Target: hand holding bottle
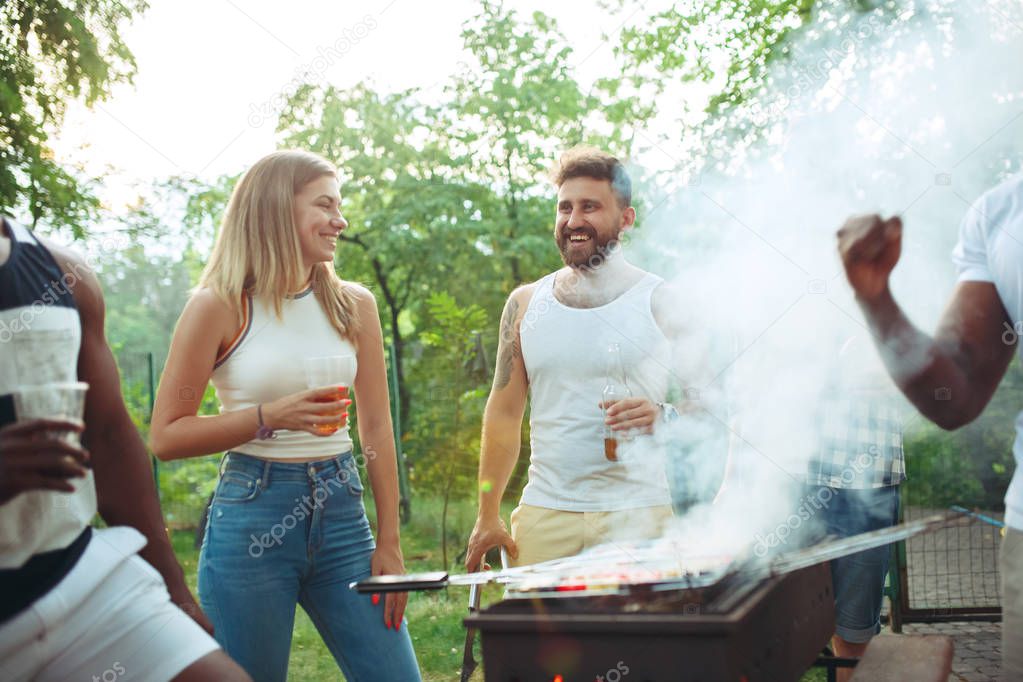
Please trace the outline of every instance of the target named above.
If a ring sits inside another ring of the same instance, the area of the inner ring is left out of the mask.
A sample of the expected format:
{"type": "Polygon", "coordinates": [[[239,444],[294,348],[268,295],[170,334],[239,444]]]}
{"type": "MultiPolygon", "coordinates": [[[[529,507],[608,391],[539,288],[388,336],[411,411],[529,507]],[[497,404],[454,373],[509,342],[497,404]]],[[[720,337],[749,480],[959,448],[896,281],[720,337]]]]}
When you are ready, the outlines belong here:
{"type": "Polygon", "coordinates": [[[605,424],[610,427],[612,432],[638,433],[649,434],[653,432],[654,425],[661,413],[661,409],[658,405],[646,398],[636,397],[630,397],[606,403],[602,401],[601,406],[605,413],[605,424]]]}
{"type": "Polygon", "coordinates": [[[621,427],[616,429],[615,424],[619,421],[612,415],[611,410],[615,409],[615,414],[620,413],[621,409],[613,407],[621,401],[632,399],[632,392],[627,383],[620,347],[618,343],[610,343],[607,350],[606,373],[606,382],[603,390],[600,405],[604,418],[604,450],[606,459],[610,461],[618,461],[617,450],[618,441],[624,434],[620,433],[621,427]]]}

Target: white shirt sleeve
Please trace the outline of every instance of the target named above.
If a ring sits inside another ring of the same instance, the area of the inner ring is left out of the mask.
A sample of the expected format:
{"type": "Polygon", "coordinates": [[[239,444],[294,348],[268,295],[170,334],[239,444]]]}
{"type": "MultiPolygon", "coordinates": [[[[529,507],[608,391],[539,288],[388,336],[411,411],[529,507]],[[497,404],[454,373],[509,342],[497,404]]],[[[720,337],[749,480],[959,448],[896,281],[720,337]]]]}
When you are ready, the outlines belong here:
{"type": "Polygon", "coordinates": [[[968,210],[961,223],[959,233],[959,240],[952,253],[952,258],[958,270],[958,281],[994,282],[988,263],[986,226],[988,219],[986,213],[985,196],[981,196],[968,210]]]}

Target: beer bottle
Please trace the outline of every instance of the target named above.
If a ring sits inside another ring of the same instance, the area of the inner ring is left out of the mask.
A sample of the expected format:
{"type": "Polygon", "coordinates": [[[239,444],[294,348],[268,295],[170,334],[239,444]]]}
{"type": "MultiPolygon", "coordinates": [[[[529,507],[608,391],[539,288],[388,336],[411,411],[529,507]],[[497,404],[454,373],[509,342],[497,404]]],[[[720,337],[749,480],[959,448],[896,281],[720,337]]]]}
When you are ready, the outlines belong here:
{"type": "MultiPolygon", "coordinates": [[[[602,409],[602,413],[606,421],[608,405],[633,395],[626,378],[620,347],[618,343],[610,343],[607,350],[606,381],[602,394],[602,400],[605,405],[602,409]]],[[[604,423],[604,450],[606,459],[610,461],[618,461],[617,451],[618,439],[622,436],[612,430],[610,425],[604,423]]]]}

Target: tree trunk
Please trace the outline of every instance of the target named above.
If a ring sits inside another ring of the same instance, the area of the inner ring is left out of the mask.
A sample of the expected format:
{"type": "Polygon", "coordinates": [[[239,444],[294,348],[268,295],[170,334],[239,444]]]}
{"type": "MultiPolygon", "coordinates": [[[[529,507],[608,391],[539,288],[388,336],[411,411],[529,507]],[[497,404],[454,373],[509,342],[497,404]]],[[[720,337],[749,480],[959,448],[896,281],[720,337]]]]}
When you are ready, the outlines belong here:
{"type": "Polygon", "coordinates": [[[447,546],[447,525],[449,502],[453,476],[454,464],[454,456],[452,452],[448,454],[451,459],[447,473],[443,498],[441,527],[442,543],[442,560],[445,572],[449,569],[447,546]]]}
{"type": "MultiPolygon", "coordinates": [[[[508,216],[510,224],[507,236],[512,241],[518,232],[519,217],[517,196],[511,163],[511,152],[508,151],[505,158],[505,169],[509,192],[508,216]]],[[[518,287],[523,282],[519,260],[513,249],[509,259],[511,273],[513,281],[512,288],[518,287]]]]}
{"type": "Polygon", "coordinates": [[[397,379],[398,398],[402,423],[402,431],[399,436],[404,434],[405,426],[409,423],[410,391],[404,379],[404,359],[405,341],[399,329],[398,320],[400,309],[391,308],[391,340],[394,350],[395,375],[397,379]]]}
{"type": "MultiPolygon", "coordinates": [[[[450,494],[453,487],[455,466],[458,451],[457,447],[460,422],[460,400],[456,394],[455,399],[451,443],[448,449],[449,466],[445,478],[442,512],[442,554],[444,570],[448,570],[447,547],[447,525],[450,494]]],[[[456,369],[453,375],[460,379],[459,373],[456,369]]]]}
{"type": "MultiPolygon", "coordinates": [[[[409,393],[404,378],[404,364],[403,359],[405,343],[399,328],[398,319],[403,308],[397,299],[382,265],[378,258],[373,257],[371,261],[372,265],[386,303],[388,307],[391,326],[391,336],[394,352],[395,374],[397,378],[399,406],[403,424],[408,423],[408,416],[410,404],[409,393]]],[[[404,434],[404,427],[400,436],[404,434]]]]}
{"type": "Polygon", "coordinates": [[[371,262],[376,280],[387,306],[391,325],[391,341],[394,348],[394,373],[397,378],[398,390],[399,411],[402,418],[402,430],[398,435],[399,439],[404,433],[404,425],[409,423],[410,395],[404,379],[404,359],[405,341],[399,329],[398,320],[403,307],[392,290],[390,281],[381,262],[371,251],[368,245],[358,236],[347,236],[342,234],[341,239],[357,245],[370,254],[371,262]]]}

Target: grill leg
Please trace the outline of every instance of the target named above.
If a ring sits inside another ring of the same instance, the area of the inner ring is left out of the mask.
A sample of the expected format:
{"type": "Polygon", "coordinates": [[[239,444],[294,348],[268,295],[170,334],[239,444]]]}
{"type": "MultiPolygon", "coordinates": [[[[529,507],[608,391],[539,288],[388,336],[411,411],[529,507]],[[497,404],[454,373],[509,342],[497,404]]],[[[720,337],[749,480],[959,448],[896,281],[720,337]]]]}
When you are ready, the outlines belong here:
{"type": "Polygon", "coordinates": [[[826,671],[827,682],[837,682],[837,672],[838,668],[854,668],[860,659],[839,657],[828,655],[820,655],[814,663],[814,667],[824,667],[826,671]]]}

